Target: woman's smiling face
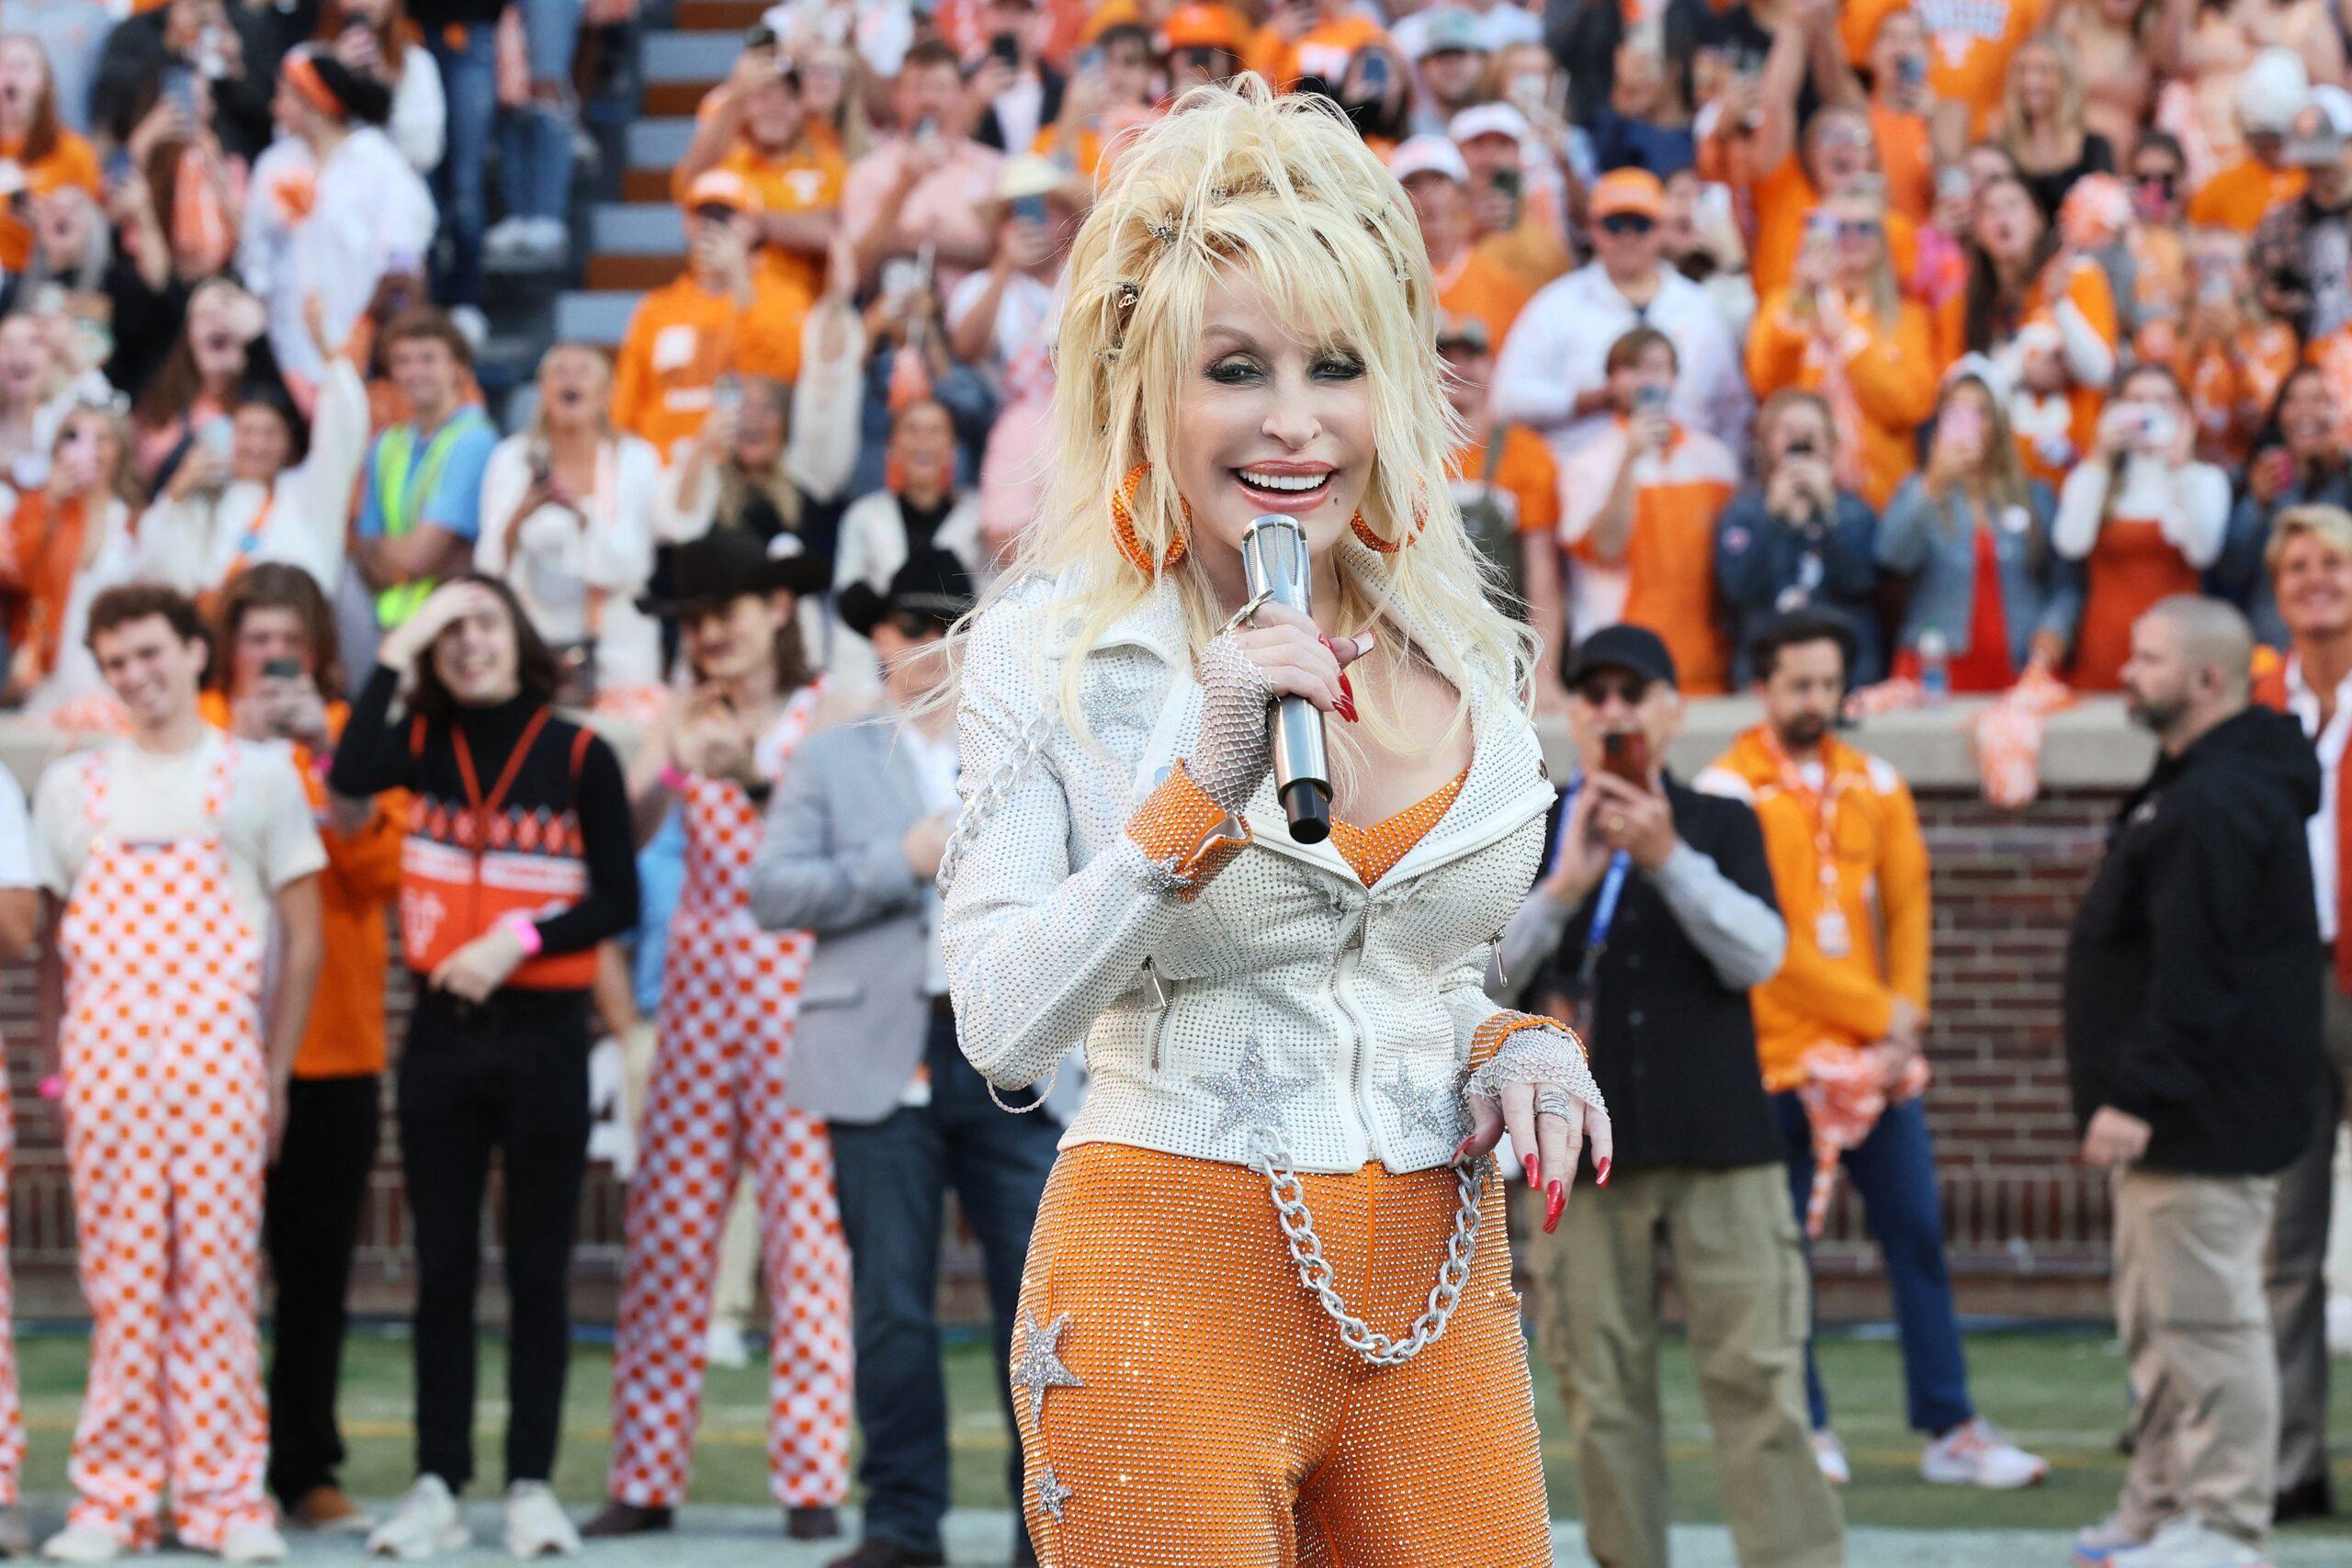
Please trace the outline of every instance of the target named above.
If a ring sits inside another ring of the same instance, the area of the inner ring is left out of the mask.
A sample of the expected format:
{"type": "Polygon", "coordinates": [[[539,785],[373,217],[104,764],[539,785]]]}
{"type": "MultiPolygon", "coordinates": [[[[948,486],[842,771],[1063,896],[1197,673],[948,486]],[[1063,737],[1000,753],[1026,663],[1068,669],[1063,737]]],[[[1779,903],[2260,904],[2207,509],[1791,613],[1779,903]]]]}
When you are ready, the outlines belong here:
{"type": "Polygon", "coordinates": [[[1203,333],[1176,410],[1174,479],[1191,512],[1195,546],[1210,541],[1236,553],[1251,521],[1270,512],[1298,518],[1310,551],[1319,556],[1333,546],[1362,502],[1371,479],[1374,451],[1373,395],[1364,363],[1348,345],[1310,344],[1282,321],[1246,265],[1227,266],[1212,286],[1204,303],[1203,333]]]}

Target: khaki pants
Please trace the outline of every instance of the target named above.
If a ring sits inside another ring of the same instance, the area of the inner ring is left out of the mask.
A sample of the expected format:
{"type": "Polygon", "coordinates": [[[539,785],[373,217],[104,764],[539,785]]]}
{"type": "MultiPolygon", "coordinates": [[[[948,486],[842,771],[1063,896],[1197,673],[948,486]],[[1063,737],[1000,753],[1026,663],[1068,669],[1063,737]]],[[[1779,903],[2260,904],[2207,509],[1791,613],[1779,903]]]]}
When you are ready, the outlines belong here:
{"type": "Polygon", "coordinates": [[[2118,1512],[2125,1528],[2144,1533],[2180,1515],[2258,1545],[2269,1532],[2280,1393],[2270,1321],[2259,1280],[2261,1254],[2274,1217],[2275,1178],[2191,1176],[2130,1169],[2118,1177],[2114,1190],[2114,1282],[2118,1319],[2136,1403],[2132,1424],[2134,1444],[2118,1512]]]}
{"type": "Polygon", "coordinates": [[[1843,1562],[1843,1513],[1812,1451],[1804,1390],[1804,1348],[1810,1323],[1810,1285],[1781,1165],[1727,1168],[1620,1169],[1608,1190],[1580,1189],[1555,1236],[1531,1235],[1528,1255],[1543,1309],[1542,1338],[1573,1420],[1588,1549],[1602,1568],[1664,1568],[1668,1562],[1668,1468],[1659,1393],[1658,1240],[1668,1245],[1720,1471],[1718,1489],[1742,1568],[1835,1568],[1843,1562]]]}
{"type": "Polygon", "coordinates": [[[2277,1343],[2281,1405],[2276,1483],[2280,1492],[2325,1478],[2329,1359],[2325,1339],[2325,1265],[2333,1207],[2335,1153],[2339,1125],[2352,1104],[2352,1001],[2336,989],[2332,954],[2324,955],[2324,1074],[2313,1099],[2319,1113],[2306,1151],[2278,1179],[2277,1217],[2272,1232],[2267,1283],[2269,1310],[2277,1343]]]}

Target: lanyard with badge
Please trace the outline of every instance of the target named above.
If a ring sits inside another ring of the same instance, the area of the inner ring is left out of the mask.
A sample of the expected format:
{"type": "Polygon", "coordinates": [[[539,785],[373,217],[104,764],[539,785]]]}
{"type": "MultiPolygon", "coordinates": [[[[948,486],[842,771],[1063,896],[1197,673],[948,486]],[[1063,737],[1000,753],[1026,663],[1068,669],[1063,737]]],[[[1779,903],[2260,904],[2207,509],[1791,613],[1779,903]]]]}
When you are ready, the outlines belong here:
{"type": "MultiPolygon", "coordinates": [[[[1578,1018],[1570,1021],[1589,1033],[1590,1003],[1596,988],[1598,966],[1606,946],[1631,869],[1629,852],[1619,850],[1612,853],[1592,901],[1592,910],[1573,983],[1573,993],[1567,998],[1578,1018]]],[[[1558,805],[1560,826],[1547,874],[1557,870],[1560,857],[1566,848],[1566,828],[1577,798],[1586,781],[1580,772],[1568,784],[1558,805]]]]}
{"type": "Polygon", "coordinates": [[[1763,745],[1778,772],[1781,790],[1802,808],[1809,808],[1815,841],[1815,855],[1822,889],[1821,907],[1815,917],[1815,943],[1825,957],[1835,959],[1848,957],[1852,950],[1852,933],[1842,906],[1834,828],[1838,795],[1843,780],[1829,771],[1825,758],[1823,785],[1818,792],[1808,786],[1788,752],[1768,729],[1761,734],[1763,745]]]}

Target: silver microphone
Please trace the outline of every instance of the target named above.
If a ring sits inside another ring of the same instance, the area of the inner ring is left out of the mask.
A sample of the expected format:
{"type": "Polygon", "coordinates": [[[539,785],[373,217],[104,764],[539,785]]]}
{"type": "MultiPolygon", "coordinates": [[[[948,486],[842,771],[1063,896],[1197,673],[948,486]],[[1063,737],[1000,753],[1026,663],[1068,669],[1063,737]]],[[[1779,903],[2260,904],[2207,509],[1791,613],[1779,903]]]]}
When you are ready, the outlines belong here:
{"type": "MultiPolygon", "coordinates": [[[[1329,803],[1332,795],[1322,714],[1304,697],[1283,696],[1270,709],[1269,722],[1275,782],[1294,840],[1304,843],[1323,842],[1330,832],[1329,803]]],[[[1252,521],[1242,537],[1241,553],[1250,594],[1310,615],[1311,572],[1308,547],[1297,521],[1286,515],[1264,514],[1252,521]]]]}

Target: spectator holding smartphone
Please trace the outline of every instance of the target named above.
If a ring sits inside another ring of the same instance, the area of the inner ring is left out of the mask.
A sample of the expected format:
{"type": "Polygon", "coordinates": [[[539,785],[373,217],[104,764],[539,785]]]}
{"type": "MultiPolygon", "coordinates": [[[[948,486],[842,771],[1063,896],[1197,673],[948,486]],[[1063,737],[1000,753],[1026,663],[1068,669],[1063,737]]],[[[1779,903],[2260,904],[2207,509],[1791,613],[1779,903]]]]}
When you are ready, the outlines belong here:
{"type": "Polygon", "coordinates": [[[1456,114],[1445,130],[1468,164],[1473,240],[1482,254],[1511,270],[1530,290],[1540,289],[1569,272],[1575,262],[1565,238],[1568,221],[1564,197],[1532,180],[1527,147],[1535,134],[1525,114],[1510,102],[1481,102],[1456,114]]]}
{"type": "Polygon", "coordinates": [[[1917,425],[1931,412],[1937,392],[1931,322],[1924,307],[1902,295],[1887,243],[1889,214],[1881,185],[1874,177],[1857,181],[1813,209],[1790,288],[1763,301],[1747,344],[1747,367],[1755,393],[1765,398],[1788,386],[1816,391],[1828,402],[1847,437],[1838,448],[1837,480],[1875,508],[1883,507],[1916,463],[1917,425]]]}
{"type": "Polygon", "coordinates": [[[1928,32],[1917,11],[1906,6],[1888,12],[1871,39],[1868,60],[1869,96],[1867,110],[1871,136],[1890,208],[1918,225],[1928,223],[1932,212],[1938,130],[1944,130],[1946,145],[1958,141],[1957,112],[1942,108],[1928,85],[1929,62],[1928,32]]]}
{"type": "Polygon", "coordinates": [[[1455,144],[1443,135],[1423,134],[1407,139],[1388,158],[1390,171],[1403,186],[1411,203],[1437,286],[1437,304],[1442,315],[1480,321],[1489,344],[1500,344],[1533,294],[1519,275],[1473,243],[1469,165],[1455,144]]]}
{"type": "Polygon", "coordinates": [[[973,125],[972,138],[984,146],[1008,155],[1031,149],[1042,130],[1058,120],[1067,83],[1061,73],[1040,59],[1040,47],[1054,23],[1035,0],[982,0],[980,28],[987,39],[986,52],[968,65],[967,119],[973,125]]]}
{"type": "Polygon", "coordinates": [[[2340,410],[2328,378],[2318,367],[2305,366],[2293,369],[2280,385],[2261,446],[2245,468],[2242,489],[2232,511],[2222,552],[2210,572],[2211,587],[2245,610],[2258,640],[2272,649],[2288,647],[2289,637],[2267,565],[2277,521],[2289,510],[2312,504],[2352,509],[2352,457],[2347,456],[2340,410]]]}
{"type": "Polygon", "coordinates": [[[273,21],[266,12],[220,0],[165,0],[164,4],[128,16],[108,34],[90,92],[94,131],[117,144],[123,144],[160,102],[170,102],[191,130],[200,126],[215,134],[224,153],[253,162],[272,141],[271,93],[284,43],[272,40],[273,21]]]}
{"type": "Polygon", "coordinates": [[[317,39],[350,71],[372,77],[390,90],[390,101],[385,132],[420,176],[429,176],[442,161],[447,141],[447,105],[439,70],[403,0],[326,0],[320,7],[317,39]]]}
{"type": "Polygon", "coordinates": [[[2015,389],[2008,412],[2012,428],[2031,475],[2055,485],[2099,439],[2099,414],[2118,363],[2120,326],[2112,288],[2103,268],[2064,245],[2059,230],[2045,218],[2028,187],[2012,173],[1990,173],[1976,184],[1969,237],[1969,277],[1964,295],[1949,302],[1945,344],[1988,356],[2015,389]]]}
{"type": "Polygon", "coordinates": [[[728,375],[766,376],[789,383],[799,372],[803,333],[812,300],[796,283],[760,270],[753,265],[763,209],[755,190],[742,176],[723,168],[699,175],[688,190],[686,273],[640,299],[620,349],[614,377],[612,415],[616,426],[647,440],[666,458],[679,441],[699,430],[712,407],[713,389],[728,375]]]}
{"type": "Polygon", "coordinates": [[[1526,977],[1531,1005],[1574,1023],[1588,1042],[1592,1069],[1624,1131],[1608,1179],[1569,1204],[1559,1234],[1527,1238],[1543,1345],[1569,1410],[1590,1549],[1597,1561],[1631,1568],[1667,1568],[1669,1501],[1664,1416],[1658,1402],[1660,1242],[1669,1250],[1703,1384],[1729,1530],[1741,1562],[1820,1565],[1843,1559],[1842,1513],[1808,1446],[1801,1359],[1811,1295],[1796,1225],[1789,1212],[1776,1131],[1758,1068],[1749,991],[1777,969],[1787,940],[1754,811],[1745,804],[1693,792],[1660,765],[1684,717],[1672,655],[1651,631],[1627,624],[1595,632],[1577,648],[1566,676],[1578,773],[1555,811],[1541,878],[1501,934],[1498,953],[1501,973],[1526,977]]]}
{"type": "MultiPolygon", "coordinates": [[[[134,471],[141,483],[152,485],[166,461],[199,429],[231,414],[248,397],[266,392],[286,394],[266,334],[266,309],[239,284],[215,277],[198,284],[188,298],[184,318],[158,367],[138,393],[132,411],[134,471]]],[[[0,323],[0,431],[5,431],[11,382],[6,325],[0,323]]]]}
{"type": "Polygon", "coordinates": [[[1616,411],[1603,434],[1561,465],[1561,539],[1574,558],[1570,626],[1585,635],[1624,620],[1654,630],[1673,654],[1681,692],[1719,695],[1729,689],[1730,659],[1717,613],[1713,562],[1717,521],[1738,479],[1737,462],[1730,449],[1707,433],[1688,426],[1671,413],[1679,361],[1673,343],[1654,327],[1637,327],[1616,341],[1605,362],[1607,387],[1616,411]]]}
{"type": "Polygon", "coordinates": [[[1847,628],[1856,653],[1850,676],[1855,686],[1872,684],[1883,674],[1875,598],[1877,573],[1871,549],[1878,518],[1864,499],[1840,487],[1836,478],[1841,437],[1829,403],[1816,393],[1786,388],[1768,398],[1758,416],[1753,480],[1731,498],[1718,520],[1714,547],[1715,578],[1731,614],[1736,642],[1734,682],[1743,689],[1755,678],[1747,661],[1750,639],[1781,615],[1800,608],[1836,619],[1847,628]]]}
{"type": "Polygon", "coordinates": [[[1946,386],[1929,429],[1925,466],[1901,486],[1881,519],[1874,549],[1879,565],[1910,582],[1893,662],[1896,675],[1918,679],[1921,645],[1932,639],[1944,647],[1951,691],[1963,694],[2004,693],[2028,670],[2053,675],[2063,669],[2081,610],[2082,566],[2056,553],[2049,535],[2056,501],[2047,486],[2027,475],[2008,432],[2002,407],[1984,379],[1973,374],[1957,377],[1946,386]]]}
{"type": "Polygon", "coordinates": [[[998,241],[988,267],[967,275],[945,295],[944,312],[948,347],[956,360],[984,372],[1001,401],[1012,401],[1040,383],[1050,385],[1050,334],[1057,313],[1054,294],[1072,234],[1089,197],[1084,182],[1069,179],[1048,160],[1033,152],[1004,159],[994,191],[976,204],[979,216],[991,224],[998,241]]]}
{"type": "MultiPolygon", "coordinates": [[[[57,94],[45,51],[37,39],[21,34],[0,37],[0,183],[13,183],[15,190],[37,198],[71,186],[95,197],[100,193],[100,165],[90,141],[61,123],[57,94]]],[[[0,265],[12,273],[22,270],[30,254],[32,237],[26,224],[13,215],[0,220],[0,265]]]]}
{"type": "Polygon", "coordinates": [[[266,1185],[263,1237],[276,1287],[268,1388],[271,1440],[267,1483],[288,1517],[308,1530],[336,1533],[367,1529],[369,1521],[336,1483],[345,1453],[336,1416],[350,1273],[378,1145],[386,1053],[387,910],[398,895],[406,801],[397,791],[347,810],[331,810],[322,773],[347,719],[344,683],[331,607],[316,579],[297,565],[266,559],[238,576],[222,593],[215,618],[220,654],[209,669],[200,707],[207,723],[245,743],[288,742],[326,858],[317,895],[321,962],[310,1017],[292,1061],[284,1134],[266,1185]]]}
{"type": "Polygon", "coordinates": [[[1062,168],[1072,168],[1091,181],[1104,174],[1103,156],[1115,139],[1143,124],[1158,113],[1152,33],[1138,23],[1117,23],[1103,29],[1089,49],[1080,52],[1056,120],[1038,133],[1029,151],[1053,159],[1062,168]]]}
{"type": "Polygon", "coordinates": [[[2142,366],[2125,376],[2099,428],[2095,454],[2072,472],[2060,491],[2052,543],[2059,557],[2086,565],[2086,597],[2071,676],[2075,686],[2087,691],[2118,691],[2134,622],[2162,598],[2198,592],[2201,573],[2219,559],[2227,530],[2230,497],[2226,475],[2191,457],[2195,432],[2180,386],[2167,368],[2142,366]]]}
{"type": "Polygon", "coordinates": [[[1158,50],[1167,62],[1170,98],[1194,86],[1225,81],[1242,71],[1249,39],[1238,14],[1219,0],[1186,0],[1166,14],[1156,39],[1158,50]]]}
{"type": "Polygon", "coordinates": [[[962,67],[952,47],[932,39],[909,50],[895,87],[899,132],[882,141],[852,165],[842,197],[841,223],[855,243],[862,283],[868,288],[880,284],[885,262],[930,249],[941,288],[950,288],[967,272],[985,265],[995,240],[972,209],[973,193],[993,188],[1000,152],[968,136],[962,67]]]}
{"type": "Polygon", "coordinates": [[[849,164],[831,127],[812,120],[804,93],[804,69],[784,60],[771,40],[765,47],[747,47],[726,81],[706,96],[696,115],[693,138],[672,175],[672,194],[684,205],[702,174],[716,169],[732,173],[759,198],[757,267],[816,298],[826,287],[826,254],[837,230],[849,164]]]}
{"type": "Polygon", "coordinates": [[[1592,188],[1589,231],[1596,261],[1543,288],[1519,315],[1498,357],[1494,394],[1498,417],[1528,424],[1547,437],[1563,464],[1604,437],[1623,411],[1622,389],[1606,367],[1614,346],[1631,329],[1644,327],[1668,340],[1676,365],[1668,407],[1675,419],[1724,446],[1747,439],[1754,401],[1729,333],[1707,293],[1662,262],[1665,189],[1653,175],[1623,168],[1602,177],[1592,188]]]}

